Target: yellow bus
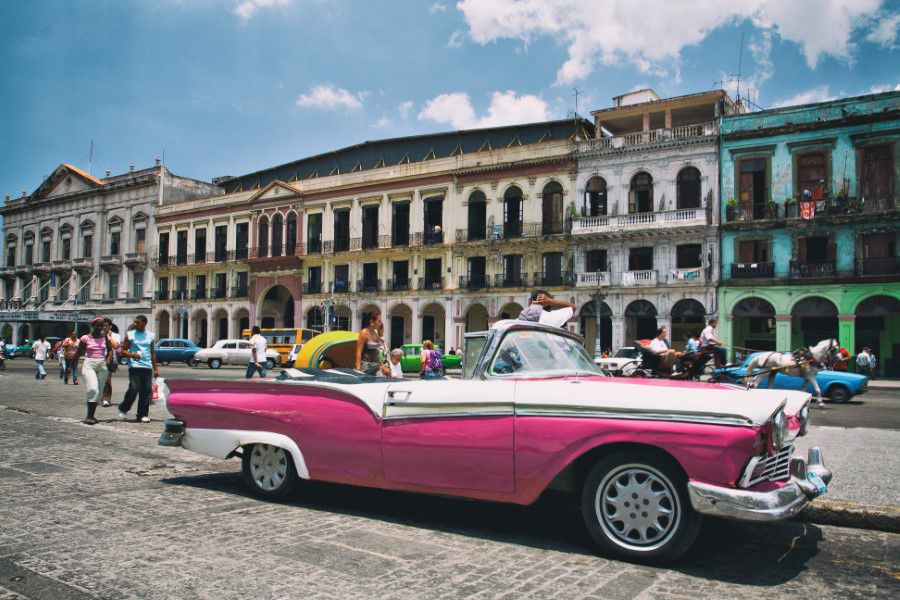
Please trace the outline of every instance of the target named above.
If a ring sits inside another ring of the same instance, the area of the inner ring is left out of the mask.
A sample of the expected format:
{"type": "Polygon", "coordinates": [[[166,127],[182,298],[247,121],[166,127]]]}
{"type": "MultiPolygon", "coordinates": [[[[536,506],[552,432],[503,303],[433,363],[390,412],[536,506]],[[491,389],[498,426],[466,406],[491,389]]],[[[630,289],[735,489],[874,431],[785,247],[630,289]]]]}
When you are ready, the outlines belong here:
{"type": "MultiPolygon", "coordinates": [[[[260,334],[266,339],[268,348],[275,350],[280,354],[282,364],[286,364],[288,360],[288,356],[295,344],[303,344],[320,333],[320,332],[310,329],[298,328],[262,328],[260,334]]],[[[242,339],[249,339],[252,334],[251,330],[246,329],[242,331],[242,339]]]]}

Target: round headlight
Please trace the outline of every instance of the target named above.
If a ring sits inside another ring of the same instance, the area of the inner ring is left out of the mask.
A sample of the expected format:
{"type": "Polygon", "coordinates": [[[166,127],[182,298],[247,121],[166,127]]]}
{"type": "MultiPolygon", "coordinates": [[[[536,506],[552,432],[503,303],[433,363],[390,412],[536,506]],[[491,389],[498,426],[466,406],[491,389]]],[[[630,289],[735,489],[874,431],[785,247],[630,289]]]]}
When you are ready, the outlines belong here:
{"type": "Polygon", "coordinates": [[[779,410],[773,417],[772,426],[772,439],[774,450],[777,452],[782,448],[789,434],[789,422],[783,410],[779,410]]]}

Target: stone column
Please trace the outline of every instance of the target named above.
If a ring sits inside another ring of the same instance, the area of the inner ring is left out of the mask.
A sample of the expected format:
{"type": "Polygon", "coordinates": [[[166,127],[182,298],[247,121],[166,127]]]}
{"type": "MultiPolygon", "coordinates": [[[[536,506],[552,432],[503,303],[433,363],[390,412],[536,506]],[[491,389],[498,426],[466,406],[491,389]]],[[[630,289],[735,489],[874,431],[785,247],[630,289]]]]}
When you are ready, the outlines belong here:
{"type": "Polygon", "coordinates": [[[839,335],[839,342],[841,346],[849,351],[852,357],[856,353],[855,332],[855,314],[838,315],[839,335]]]}
{"type": "Polygon", "coordinates": [[[776,315],[776,351],[783,352],[789,352],[792,350],[791,345],[791,326],[792,316],[788,314],[786,315],[776,315]]]}
{"type": "Polygon", "coordinates": [[[444,335],[445,343],[449,346],[460,347],[462,340],[457,338],[455,325],[453,321],[452,312],[452,299],[449,298],[444,301],[444,309],[445,313],[444,318],[444,335]]]}
{"type": "Polygon", "coordinates": [[[611,320],[612,322],[612,334],[611,343],[613,351],[626,345],[625,334],[625,320],[624,316],[613,316],[611,320]]]}
{"type": "Polygon", "coordinates": [[[412,315],[411,332],[411,343],[420,343],[422,340],[422,329],[421,316],[419,312],[418,305],[413,306],[411,311],[412,315]]]}

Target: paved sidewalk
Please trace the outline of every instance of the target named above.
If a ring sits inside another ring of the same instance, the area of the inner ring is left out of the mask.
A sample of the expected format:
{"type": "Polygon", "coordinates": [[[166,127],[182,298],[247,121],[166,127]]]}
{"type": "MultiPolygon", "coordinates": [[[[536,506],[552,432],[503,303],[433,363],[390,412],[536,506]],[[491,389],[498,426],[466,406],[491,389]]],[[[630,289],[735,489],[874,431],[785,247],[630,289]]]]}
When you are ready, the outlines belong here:
{"type": "Polygon", "coordinates": [[[871,389],[883,389],[900,390],[900,380],[894,379],[878,379],[872,380],[870,379],[867,386],[871,389]]]}

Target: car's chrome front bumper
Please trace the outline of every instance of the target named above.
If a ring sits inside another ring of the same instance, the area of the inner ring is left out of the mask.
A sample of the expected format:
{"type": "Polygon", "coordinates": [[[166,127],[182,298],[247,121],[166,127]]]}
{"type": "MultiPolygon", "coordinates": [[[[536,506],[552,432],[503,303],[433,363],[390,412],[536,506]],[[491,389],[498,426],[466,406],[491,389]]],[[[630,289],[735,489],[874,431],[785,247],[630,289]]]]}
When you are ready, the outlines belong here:
{"type": "Polygon", "coordinates": [[[819,489],[808,479],[808,472],[816,473],[827,485],[832,477],[831,471],[825,467],[820,448],[810,448],[807,460],[797,456],[791,459],[790,469],[791,477],[787,484],[769,491],[758,491],[730,488],[697,482],[688,482],[688,489],[690,500],[694,509],[701,513],[731,519],[763,522],[783,520],[795,516],[803,510],[811,500],[820,495],[819,489]]]}

